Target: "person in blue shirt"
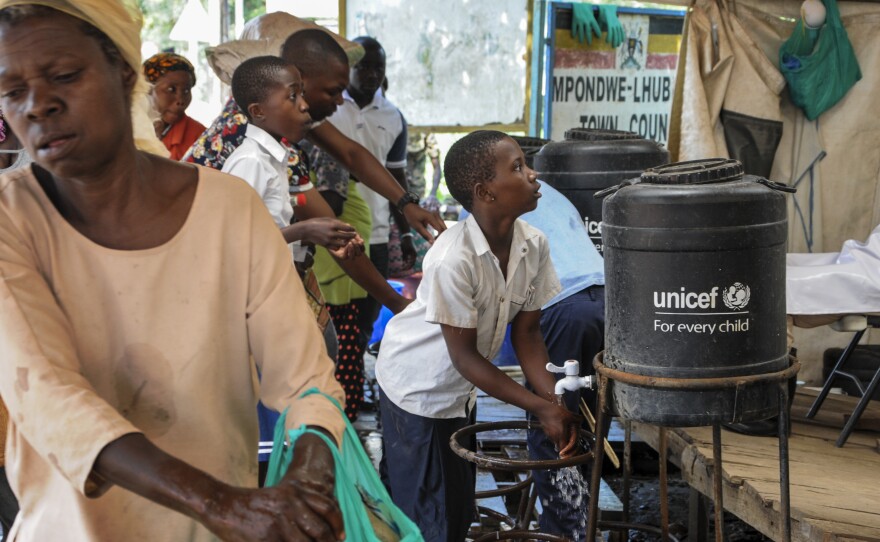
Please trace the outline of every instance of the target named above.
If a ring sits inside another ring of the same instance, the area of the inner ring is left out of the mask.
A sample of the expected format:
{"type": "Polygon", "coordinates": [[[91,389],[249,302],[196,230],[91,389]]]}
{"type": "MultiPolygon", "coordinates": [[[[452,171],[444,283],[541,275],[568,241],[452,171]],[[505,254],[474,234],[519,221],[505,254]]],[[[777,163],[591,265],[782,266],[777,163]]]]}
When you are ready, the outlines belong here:
{"type": "MultiPolygon", "coordinates": [[[[540,325],[551,362],[560,365],[568,359],[579,360],[582,376],[593,373],[592,361],[595,355],[604,348],[605,297],[604,288],[604,262],[589,237],[580,214],[571,202],[562,194],[539,179],[543,196],[536,210],[520,216],[526,222],[542,231],[548,237],[552,261],[563,290],[542,307],[540,325]]],[[[539,526],[543,532],[564,534],[579,540],[585,536],[582,525],[586,509],[577,509],[559,495],[560,491],[550,480],[551,470],[535,470],[533,476],[543,508],[539,526]]],[[[529,430],[527,439],[531,459],[554,459],[559,456],[553,444],[541,430],[529,430]]],[[[595,413],[596,390],[581,390],[581,393],[566,392],[564,400],[567,408],[577,413],[581,396],[595,413]]]]}

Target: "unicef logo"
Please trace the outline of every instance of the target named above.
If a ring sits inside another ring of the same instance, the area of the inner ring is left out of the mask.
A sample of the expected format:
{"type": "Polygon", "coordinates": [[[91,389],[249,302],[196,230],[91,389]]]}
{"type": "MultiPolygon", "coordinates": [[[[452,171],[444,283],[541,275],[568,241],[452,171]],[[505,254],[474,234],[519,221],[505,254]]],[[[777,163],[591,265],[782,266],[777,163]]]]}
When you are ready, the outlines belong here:
{"type": "Polygon", "coordinates": [[[733,310],[742,309],[746,307],[750,299],[750,291],[749,287],[738,282],[737,282],[723,290],[722,299],[726,307],[733,310]]]}

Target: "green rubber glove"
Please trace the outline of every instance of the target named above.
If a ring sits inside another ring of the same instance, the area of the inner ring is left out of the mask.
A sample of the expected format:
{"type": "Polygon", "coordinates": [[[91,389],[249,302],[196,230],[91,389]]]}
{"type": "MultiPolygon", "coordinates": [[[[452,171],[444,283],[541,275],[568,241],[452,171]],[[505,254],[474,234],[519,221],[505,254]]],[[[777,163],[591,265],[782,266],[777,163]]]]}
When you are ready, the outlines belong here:
{"type": "Polygon", "coordinates": [[[599,20],[606,29],[606,40],[613,48],[617,48],[624,40],[625,36],[624,30],[617,16],[617,6],[613,5],[599,5],[599,20]]]}
{"type": "Polygon", "coordinates": [[[597,37],[601,36],[601,31],[599,25],[594,16],[593,11],[593,5],[584,3],[574,3],[572,6],[573,15],[571,32],[573,37],[577,38],[582,44],[585,40],[590,45],[592,42],[593,32],[597,37]]]}

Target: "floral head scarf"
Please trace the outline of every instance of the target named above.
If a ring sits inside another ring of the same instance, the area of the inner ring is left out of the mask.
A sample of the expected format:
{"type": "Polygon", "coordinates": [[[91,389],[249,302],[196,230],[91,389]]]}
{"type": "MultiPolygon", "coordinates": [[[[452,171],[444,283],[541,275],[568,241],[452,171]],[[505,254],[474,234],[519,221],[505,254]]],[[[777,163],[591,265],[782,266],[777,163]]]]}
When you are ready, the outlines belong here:
{"type": "Polygon", "coordinates": [[[169,72],[178,71],[184,71],[189,73],[194,84],[196,80],[196,74],[193,65],[183,56],[173,53],[166,53],[162,52],[152,56],[143,63],[143,72],[146,79],[149,83],[153,84],[160,78],[169,72]]]}

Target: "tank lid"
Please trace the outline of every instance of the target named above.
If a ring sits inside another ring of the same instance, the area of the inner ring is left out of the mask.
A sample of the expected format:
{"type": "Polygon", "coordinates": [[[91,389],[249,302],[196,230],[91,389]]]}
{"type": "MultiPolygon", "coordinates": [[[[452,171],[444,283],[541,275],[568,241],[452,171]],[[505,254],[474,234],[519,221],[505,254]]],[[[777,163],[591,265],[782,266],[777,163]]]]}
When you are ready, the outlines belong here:
{"type": "Polygon", "coordinates": [[[565,140],[598,141],[624,140],[639,139],[643,139],[639,134],[632,132],[613,130],[605,130],[576,128],[568,129],[564,134],[565,140]]]}
{"type": "Polygon", "coordinates": [[[657,184],[704,184],[717,183],[741,179],[744,173],[742,164],[736,159],[713,158],[680,162],[663,165],[645,170],[640,177],[642,183],[657,184]]]}

